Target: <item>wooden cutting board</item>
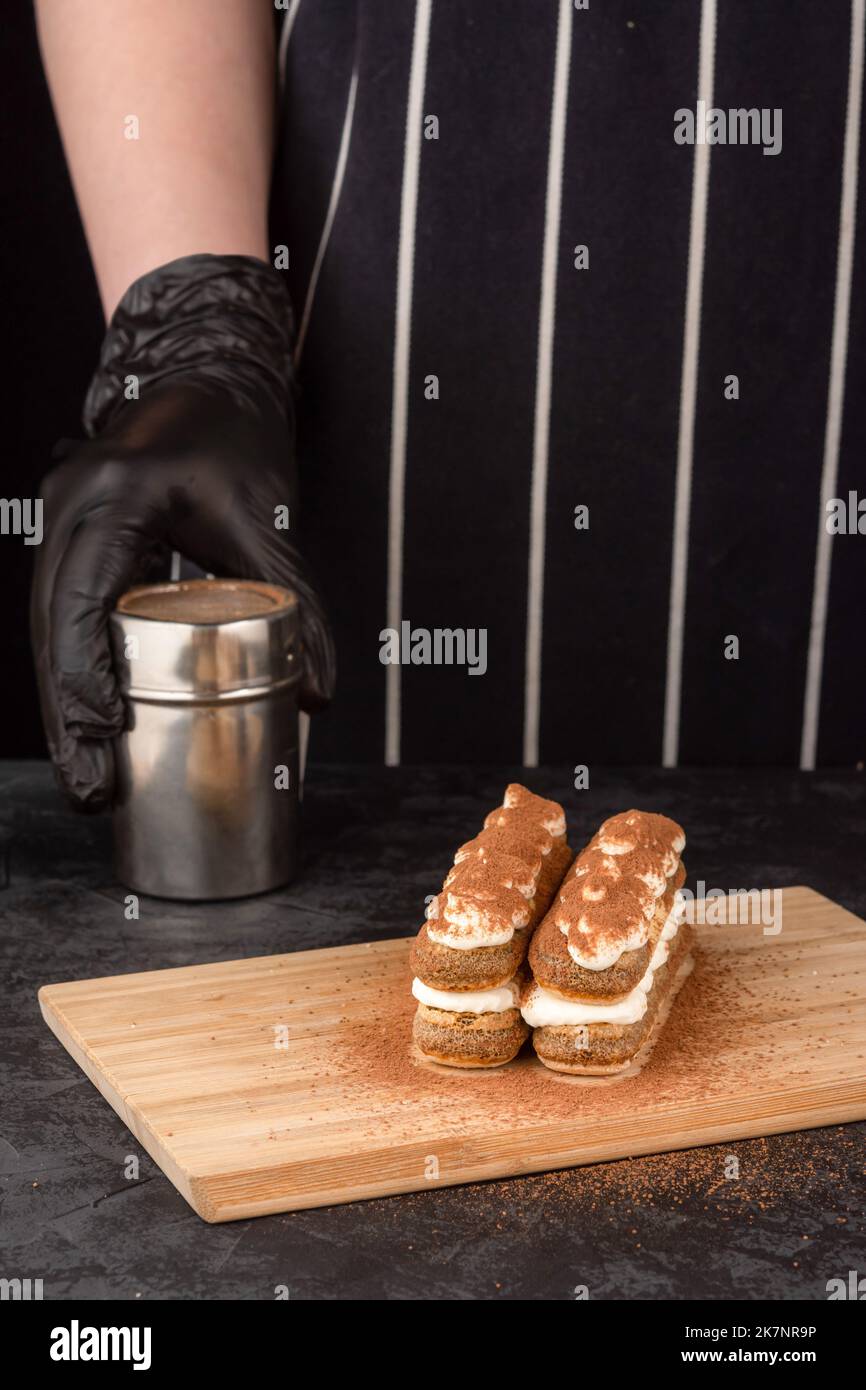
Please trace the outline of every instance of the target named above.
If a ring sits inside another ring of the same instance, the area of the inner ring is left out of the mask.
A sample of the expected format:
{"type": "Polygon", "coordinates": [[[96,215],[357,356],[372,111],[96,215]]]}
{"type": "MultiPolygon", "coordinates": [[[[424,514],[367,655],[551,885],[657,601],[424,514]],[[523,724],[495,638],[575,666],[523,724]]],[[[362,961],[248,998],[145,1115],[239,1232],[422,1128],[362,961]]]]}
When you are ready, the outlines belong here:
{"type": "Polygon", "coordinates": [[[529,1048],[507,1068],[481,1072],[451,1071],[415,1058],[409,1041],[414,1004],[409,995],[408,939],[49,985],[38,993],[43,1015],[59,1039],[193,1208],[207,1221],[221,1221],[866,1118],[866,923],[806,887],[784,890],[782,933],[768,937],[759,926],[697,927],[696,968],[683,986],[657,1046],[639,1074],[589,1080],[545,1071],[529,1048]]]}

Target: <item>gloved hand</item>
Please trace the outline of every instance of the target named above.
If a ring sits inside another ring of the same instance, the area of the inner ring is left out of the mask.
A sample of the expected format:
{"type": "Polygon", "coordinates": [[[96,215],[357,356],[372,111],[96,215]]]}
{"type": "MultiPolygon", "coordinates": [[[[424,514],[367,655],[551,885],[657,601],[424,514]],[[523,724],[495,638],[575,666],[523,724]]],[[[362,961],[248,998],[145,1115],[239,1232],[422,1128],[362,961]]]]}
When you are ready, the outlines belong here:
{"type": "Polygon", "coordinates": [[[317,590],[293,541],[297,499],[291,383],[291,309],[279,272],[251,257],[198,255],[177,260],[144,276],[128,290],[112,319],[83,413],[89,441],[60,444],[54,455],[63,459],[43,483],[44,537],[38,553],[31,608],[31,628],[42,711],[51,756],[62,788],[78,808],[95,811],[111,801],[114,769],[110,740],[124,727],[124,709],[112,663],[107,621],[118,597],[132,585],[154,576],[154,565],[175,549],[202,569],[221,577],[259,579],[287,586],[299,596],[302,646],[301,708],[312,711],[325,705],[332,696],[335,666],[332,636],[317,590]],[[289,508],[290,530],[276,529],[276,508],[289,508]]]}

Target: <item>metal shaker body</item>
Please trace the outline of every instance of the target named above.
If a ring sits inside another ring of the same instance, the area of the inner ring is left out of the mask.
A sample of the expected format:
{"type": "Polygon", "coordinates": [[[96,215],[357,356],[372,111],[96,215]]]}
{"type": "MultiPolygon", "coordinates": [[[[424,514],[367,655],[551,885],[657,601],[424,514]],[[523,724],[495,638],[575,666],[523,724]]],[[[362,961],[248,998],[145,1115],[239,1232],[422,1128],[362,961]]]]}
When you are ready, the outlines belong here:
{"type": "Polygon", "coordinates": [[[135,891],[161,897],[196,900],[237,898],[263,892],[290,881],[296,869],[298,798],[297,690],[299,675],[297,603],[289,591],[248,582],[200,580],[131,590],[120,602],[111,620],[116,667],[127,708],[127,729],[115,742],[116,788],[113,818],[117,878],[135,891]],[[168,614],[189,612],[191,603],[215,615],[205,621],[178,621],[168,614]]]}

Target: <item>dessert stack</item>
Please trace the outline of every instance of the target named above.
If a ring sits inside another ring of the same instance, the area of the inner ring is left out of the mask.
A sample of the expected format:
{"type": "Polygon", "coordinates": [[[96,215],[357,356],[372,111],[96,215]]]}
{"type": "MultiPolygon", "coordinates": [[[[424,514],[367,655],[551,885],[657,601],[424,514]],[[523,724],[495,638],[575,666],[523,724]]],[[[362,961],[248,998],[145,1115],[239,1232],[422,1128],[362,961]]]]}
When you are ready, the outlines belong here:
{"type": "Polygon", "coordinates": [[[524,1022],[534,1029],[533,1045],[540,1060],[553,1070],[583,1074],[604,1074],[625,1070],[649,1037],[682,978],[690,941],[690,928],[682,919],[677,894],[686,877],[681,855],[686,840],[681,826],[661,815],[632,810],[608,818],[573,864],[532,940],[528,956],[533,979],[523,989],[521,1013],[524,1022]]]}
{"type": "Polygon", "coordinates": [[[522,969],[532,934],[552,902],[573,856],[566,843],[564,810],[557,803],[537,796],[518,783],[507,786],[502,805],[489,813],[478,836],[459,847],[441,892],[433,898],[412,950],[413,994],[418,1002],[412,1033],[419,1051],[435,1061],[456,1067],[492,1067],[509,1061],[517,1054],[530,1029],[520,1014],[520,994],[526,979],[522,969]]]}

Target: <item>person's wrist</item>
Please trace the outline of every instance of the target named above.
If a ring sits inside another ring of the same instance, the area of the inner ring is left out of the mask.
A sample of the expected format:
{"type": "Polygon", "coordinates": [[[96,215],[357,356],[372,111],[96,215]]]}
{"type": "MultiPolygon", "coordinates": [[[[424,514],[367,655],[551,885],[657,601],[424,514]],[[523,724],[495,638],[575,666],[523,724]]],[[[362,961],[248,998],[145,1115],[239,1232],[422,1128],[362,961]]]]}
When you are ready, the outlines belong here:
{"type": "Polygon", "coordinates": [[[84,402],[84,427],[91,437],[107,427],[130,398],[140,397],[147,387],[167,379],[183,379],[233,394],[241,408],[256,408],[264,396],[288,418],[291,412],[293,317],[283,275],[261,259],[252,256],[196,254],[164,264],[136,280],[123,295],[108,325],[98,366],[84,402]]]}

